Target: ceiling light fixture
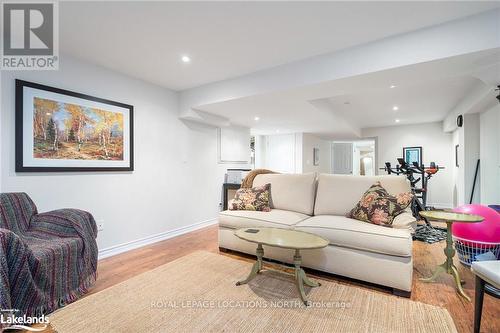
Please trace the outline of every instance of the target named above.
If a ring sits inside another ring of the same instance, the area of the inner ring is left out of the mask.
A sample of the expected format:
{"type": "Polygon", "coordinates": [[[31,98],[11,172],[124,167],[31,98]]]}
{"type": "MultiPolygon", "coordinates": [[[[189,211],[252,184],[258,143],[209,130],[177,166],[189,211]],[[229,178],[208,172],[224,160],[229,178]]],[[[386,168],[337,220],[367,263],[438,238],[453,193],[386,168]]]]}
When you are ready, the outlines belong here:
{"type": "Polygon", "coordinates": [[[399,107],[397,106],[393,106],[393,108],[391,108],[395,111],[398,111],[399,109],[399,107]]]}
{"type": "Polygon", "coordinates": [[[400,122],[400,119],[395,119],[395,122],[398,123],[400,122]]]}
{"type": "Polygon", "coordinates": [[[280,130],[276,130],[276,133],[280,133],[280,130]]]}
{"type": "Polygon", "coordinates": [[[391,90],[392,89],[396,87],[396,85],[390,85],[391,90]]]}
{"type": "Polygon", "coordinates": [[[257,116],[255,117],[254,118],[255,121],[259,121],[260,119],[261,118],[257,116]]]}
{"type": "Polygon", "coordinates": [[[191,60],[189,56],[185,55],[181,57],[182,62],[187,63],[189,63],[191,60]]]}

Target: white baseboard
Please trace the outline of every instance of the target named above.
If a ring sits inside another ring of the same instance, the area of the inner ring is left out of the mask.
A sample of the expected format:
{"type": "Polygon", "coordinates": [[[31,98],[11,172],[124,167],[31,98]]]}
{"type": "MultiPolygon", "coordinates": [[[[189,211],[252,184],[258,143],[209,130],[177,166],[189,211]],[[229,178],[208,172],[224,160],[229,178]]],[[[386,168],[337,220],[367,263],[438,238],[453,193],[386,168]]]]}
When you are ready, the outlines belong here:
{"type": "Polygon", "coordinates": [[[103,259],[109,257],[128,251],[158,242],[164,240],[178,236],[189,232],[209,226],[217,223],[217,219],[211,219],[204,221],[200,222],[183,227],[153,235],[121,244],[99,250],[98,259],[103,259]]]}

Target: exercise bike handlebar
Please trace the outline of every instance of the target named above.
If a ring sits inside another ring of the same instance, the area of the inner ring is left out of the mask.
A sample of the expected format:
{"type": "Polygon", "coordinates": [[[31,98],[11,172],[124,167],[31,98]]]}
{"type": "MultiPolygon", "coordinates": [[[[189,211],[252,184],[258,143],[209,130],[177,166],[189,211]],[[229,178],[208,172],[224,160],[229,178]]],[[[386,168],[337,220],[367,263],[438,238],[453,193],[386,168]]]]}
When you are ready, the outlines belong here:
{"type": "Polygon", "coordinates": [[[385,165],[385,167],[378,169],[386,171],[388,174],[392,174],[393,173],[398,175],[402,173],[402,170],[398,167],[400,166],[396,166],[396,168],[392,168],[391,164],[390,162],[386,162],[385,165]]]}
{"type": "Polygon", "coordinates": [[[384,167],[378,169],[383,170],[390,174],[394,173],[398,175],[401,174],[418,173],[422,174],[427,173],[428,175],[432,175],[436,173],[440,170],[446,167],[436,165],[434,162],[431,162],[430,166],[426,167],[424,164],[420,165],[416,162],[412,162],[412,165],[405,162],[402,158],[398,158],[398,164],[394,169],[390,162],[386,162],[384,167]]]}
{"type": "Polygon", "coordinates": [[[434,173],[441,169],[445,169],[445,167],[439,166],[433,162],[432,161],[428,167],[425,167],[425,165],[420,165],[416,162],[412,162],[414,168],[421,172],[427,172],[427,170],[436,170],[434,173]]]}

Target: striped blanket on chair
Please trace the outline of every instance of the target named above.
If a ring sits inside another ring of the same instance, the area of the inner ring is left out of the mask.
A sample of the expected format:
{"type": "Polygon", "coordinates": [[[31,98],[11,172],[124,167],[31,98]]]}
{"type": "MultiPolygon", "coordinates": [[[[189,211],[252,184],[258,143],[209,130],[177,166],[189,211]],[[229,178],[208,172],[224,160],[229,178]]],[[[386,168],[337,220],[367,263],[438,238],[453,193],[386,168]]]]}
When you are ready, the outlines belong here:
{"type": "Polygon", "coordinates": [[[31,316],[47,314],[79,298],[96,280],[98,250],[96,242],[97,228],[94,219],[90,213],[75,209],[64,209],[38,214],[36,206],[26,193],[1,193],[0,198],[0,310],[16,309],[14,316],[31,316]]]}

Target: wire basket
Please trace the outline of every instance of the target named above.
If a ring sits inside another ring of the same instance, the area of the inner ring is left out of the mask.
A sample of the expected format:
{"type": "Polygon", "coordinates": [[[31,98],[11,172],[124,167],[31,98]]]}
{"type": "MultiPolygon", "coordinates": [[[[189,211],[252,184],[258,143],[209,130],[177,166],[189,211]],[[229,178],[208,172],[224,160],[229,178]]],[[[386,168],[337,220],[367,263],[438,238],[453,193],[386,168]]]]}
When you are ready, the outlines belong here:
{"type": "Polygon", "coordinates": [[[463,264],[469,266],[471,265],[473,261],[496,260],[500,260],[500,243],[490,243],[474,241],[464,239],[453,236],[456,251],[458,254],[459,261],[463,264]]]}

